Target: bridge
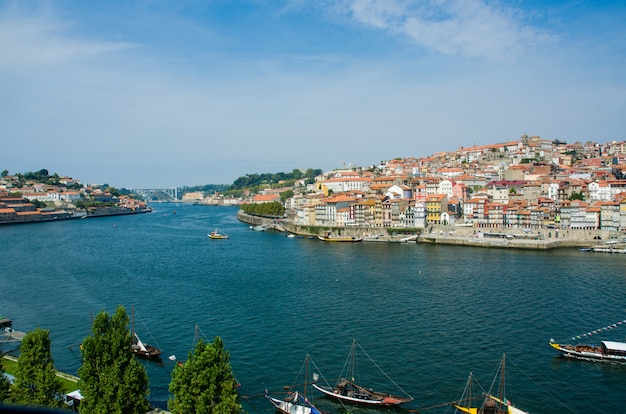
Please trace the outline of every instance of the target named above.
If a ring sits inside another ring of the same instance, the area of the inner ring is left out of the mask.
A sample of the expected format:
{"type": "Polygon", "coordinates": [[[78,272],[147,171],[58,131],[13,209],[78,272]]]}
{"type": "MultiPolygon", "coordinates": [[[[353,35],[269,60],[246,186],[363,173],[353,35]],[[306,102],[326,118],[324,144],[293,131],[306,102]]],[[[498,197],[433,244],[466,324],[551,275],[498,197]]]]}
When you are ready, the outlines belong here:
{"type": "Polygon", "coordinates": [[[178,200],[178,190],[176,187],[164,189],[133,189],[132,192],[142,195],[143,198],[148,201],[155,200],[171,200],[175,201],[178,200]]]}

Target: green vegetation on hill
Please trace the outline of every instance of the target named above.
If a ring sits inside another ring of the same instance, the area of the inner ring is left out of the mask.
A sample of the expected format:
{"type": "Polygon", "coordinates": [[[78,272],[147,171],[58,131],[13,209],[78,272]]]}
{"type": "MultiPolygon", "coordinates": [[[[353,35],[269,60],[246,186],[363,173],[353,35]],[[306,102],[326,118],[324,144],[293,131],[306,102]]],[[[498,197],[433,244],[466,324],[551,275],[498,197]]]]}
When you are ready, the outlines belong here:
{"type": "Polygon", "coordinates": [[[255,204],[244,204],[240,207],[242,211],[248,214],[252,215],[268,217],[277,217],[279,218],[284,216],[285,208],[280,202],[274,202],[255,204]]]}

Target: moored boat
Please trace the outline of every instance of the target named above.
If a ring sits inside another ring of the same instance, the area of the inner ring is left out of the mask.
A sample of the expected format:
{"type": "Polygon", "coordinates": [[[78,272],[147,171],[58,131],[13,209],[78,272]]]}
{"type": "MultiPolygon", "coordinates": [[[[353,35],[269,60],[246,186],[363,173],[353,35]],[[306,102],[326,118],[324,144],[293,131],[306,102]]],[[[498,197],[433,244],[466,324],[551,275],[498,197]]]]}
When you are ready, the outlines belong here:
{"type": "Polygon", "coordinates": [[[135,311],[133,305],[132,310],[132,324],[131,328],[132,336],[133,341],[131,345],[131,351],[136,355],[143,358],[158,361],[163,351],[157,347],[145,343],[140,339],[135,330],[135,311]]]}
{"type": "Polygon", "coordinates": [[[330,242],[361,242],[363,239],[363,237],[349,236],[332,235],[330,232],[326,232],[323,236],[317,236],[319,240],[330,242]]]}
{"type": "Polygon", "coordinates": [[[328,397],[344,402],[353,404],[371,406],[385,406],[383,407],[396,406],[413,401],[413,398],[405,392],[386,375],[374,361],[372,361],[373,365],[377,367],[385,377],[389,379],[396,387],[406,395],[395,395],[387,392],[377,391],[365,386],[357,384],[358,379],[355,378],[356,358],[356,353],[357,345],[362,352],[370,358],[354,339],[351,349],[339,379],[334,386],[325,385],[321,385],[317,383],[312,384],[313,388],[322,393],[328,397]]]}
{"type": "Polygon", "coordinates": [[[290,388],[285,399],[280,399],[272,396],[266,388],[265,392],[265,396],[272,405],[280,412],[286,414],[321,414],[321,412],[307,396],[309,381],[308,382],[309,370],[309,366],[310,358],[308,353],[298,375],[299,377],[304,373],[304,383],[299,385],[305,386],[300,390],[295,390],[294,388],[290,388]]]}
{"type": "Polygon", "coordinates": [[[505,369],[506,355],[502,356],[498,372],[492,382],[492,388],[497,384],[498,390],[490,390],[484,395],[477,397],[472,397],[472,389],[473,375],[470,373],[463,395],[460,401],[452,404],[457,411],[470,414],[528,414],[527,412],[513,406],[512,402],[506,398],[505,391],[506,387],[505,374],[505,369]],[[472,406],[475,399],[483,399],[481,406],[472,406]]]}

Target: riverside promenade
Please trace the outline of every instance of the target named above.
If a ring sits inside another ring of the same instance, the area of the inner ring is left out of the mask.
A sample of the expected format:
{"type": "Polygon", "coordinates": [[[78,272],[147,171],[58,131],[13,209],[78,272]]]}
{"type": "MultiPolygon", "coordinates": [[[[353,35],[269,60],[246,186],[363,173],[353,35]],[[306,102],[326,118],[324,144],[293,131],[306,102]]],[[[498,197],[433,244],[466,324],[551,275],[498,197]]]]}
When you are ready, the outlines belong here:
{"type": "MultiPolygon", "coordinates": [[[[301,236],[316,236],[327,231],[339,232],[343,235],[363,237],[363,242],[421,243],[492,248],[506,248],[536,250],[547,250],[559,248],[585,248],[607,246],[607,241],[616,242],[610,232],[604,230],[560,229],[534,229],[530,231],[516,228],[505,229],[501,228],[479,228],[450,225],[436,225],[410,232],[404,232],[404,229],[375,228],[367,227],[325,227],[303,226],[296,225],[290,218],[279,220],[249,215],[239,210],[237,218],[241,221],[254,226],[263,226],[268,229],[295,234],[301,236]]],[[[620,245],[625,245],[624,241],[620,240],[620,245]]]]}

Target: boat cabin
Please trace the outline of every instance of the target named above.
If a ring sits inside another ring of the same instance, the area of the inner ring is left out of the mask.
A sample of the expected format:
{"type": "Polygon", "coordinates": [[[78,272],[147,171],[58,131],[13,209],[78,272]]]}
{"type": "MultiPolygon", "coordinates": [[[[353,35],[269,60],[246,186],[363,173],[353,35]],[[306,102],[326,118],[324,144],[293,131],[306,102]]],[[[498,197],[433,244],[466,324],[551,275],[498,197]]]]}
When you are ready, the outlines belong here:
{"type": "Polygon", "coordinates": [[[602,341],[602,353],[606,355],[612,355],[626,357],[626,343],[609,341],[602,341]]]}

